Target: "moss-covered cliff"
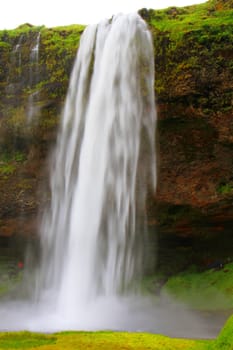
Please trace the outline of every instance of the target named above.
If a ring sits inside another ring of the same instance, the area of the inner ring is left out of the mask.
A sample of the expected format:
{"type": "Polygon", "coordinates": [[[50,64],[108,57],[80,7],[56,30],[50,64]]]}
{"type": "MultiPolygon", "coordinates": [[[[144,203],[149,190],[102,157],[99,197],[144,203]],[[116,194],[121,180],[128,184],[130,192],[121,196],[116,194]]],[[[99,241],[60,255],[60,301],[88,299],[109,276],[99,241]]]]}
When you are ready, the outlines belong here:
{"type": "Polygon", "coordinates": [[[85,27],[77,25],[68,27],[59,27],[50,29],[43,27],[36,27],[26,24],[14,30],[0,32],[0,235],[33,234],[36,229],[37,212],[39,207],[39,201],[47,199],[37,192],[42,189],[41,184],[46,182],[47,170],[45,162],[51,143],[54,143],[56,136],[56,130],[68,85],[69,77],[78,47],[80,36],[85,27]]]}
{"type": "Polygon", "coordinates": [[[233,51],[232,47],[233,33],[233,11],[229,1],[211,1],[204,4],[185,8],[172,8],[162,11],[141,11],[151,27],[154,36],[156,75],[155,89],[158,102],[159,116],[159,133],[161,162],[159,167],[161,180],[158,187],[158,198],[176,204],[187,204],[201,208],[233,194],[232,179],[232,148],[233,144],[232,133],[233,128],[232,119],[233,97],[233,51]],[[173,186],[171,186],[168,178],[172,178],[173,186]]]}
{"type": "MultiPolygon", "coordinates": [[[[155,50],[155,92],[157,101],[158,117],[159,174],[156,194],[151,193],[148,202],[149,220],[151,224],[155,223],[161,232],[170,232],[185,236],[203,235],[212,232],[218,235],[226,231],[233,218],[233,117],[232,113],[233,103],[233,0],[211,0],[207,3],[183,8],[169,8],[165,10],[156,10],[141,9],[140,13],[150,26],[153,37],[155,50]]],[[[84,28],[79,26],[53,28],[37,27],[26,24],[14,30],[0,32],[0,235],[31,234],[35,232],[37,212],[39,207],[39,202],[48,200],[48,191],[42,189],[41,184],[47,182],[46,160],[50,146],[55,140],[57,125],[64,101],[70,74],[81,34],[84,28]],[[34,54],[39,39],[38,57],[34,54]]]]}
{"type": "Polygon", "coordinates": [[[203,233],[203,225],[207,226],[207,231],[220,233],[224,231],[233,217],[233,140],[232,136],[233,122],[233,1],[211,0],[207,3],[183,8],[170,8],[158,11],[142,9],[140,12],[150,25],[154,38],[156,75],[155,86],[158,108],[159,168],[159,179],[155,205],[150,207],[153,218],[154,211],[158,211],[157,220],[161,229],[172,230],[182,235],[192,235],[203,233]]]}

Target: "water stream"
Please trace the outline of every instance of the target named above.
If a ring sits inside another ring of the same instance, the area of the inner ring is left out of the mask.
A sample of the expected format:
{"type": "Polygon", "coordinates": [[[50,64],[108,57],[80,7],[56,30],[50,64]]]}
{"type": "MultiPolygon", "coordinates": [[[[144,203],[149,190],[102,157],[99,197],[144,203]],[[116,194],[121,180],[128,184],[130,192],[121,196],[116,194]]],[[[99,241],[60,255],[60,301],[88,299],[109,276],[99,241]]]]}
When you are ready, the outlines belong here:
{"type": "MultiPolygon", "coordinates": [[[[30,53],[30,58],[29,56],[30,61],[29,80],[29,87],[32,88],[39,82],[39,58],[40,42],[41,34],[39,31],[36,36],[35,41],[31,48],[30,53]]],[[[28,98],[27,115],[27,121],[30,125],[33,122],[35,122],[35,118],[38,114],[40,110],[36,103],[39,97],[39,90],[36,90],[30,94],[28,98]]]]}

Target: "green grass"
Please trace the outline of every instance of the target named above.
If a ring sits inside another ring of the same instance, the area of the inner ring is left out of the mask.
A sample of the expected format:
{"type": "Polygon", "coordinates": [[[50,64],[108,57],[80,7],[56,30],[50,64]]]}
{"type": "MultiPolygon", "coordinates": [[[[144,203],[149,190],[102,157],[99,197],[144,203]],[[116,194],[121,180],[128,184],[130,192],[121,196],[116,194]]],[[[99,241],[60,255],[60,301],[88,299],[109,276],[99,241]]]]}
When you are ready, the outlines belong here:
{"type": "Polygon", "coordinates": [[[32,333],[24,331],[25,332],[18,332],[12,333],[8,332],[0,333],[0,349],[32,349],[39,346],[39,347],[52,344],[56,341],[56,337],[55,336],[32,333]]]}
{"type": "Polygon", "coordinates": [[[225,30],[218,31],[218,35],[222,36],[223,32],[227,31],[228,33],[229,29],[228,26],[232,27],[233,9],[219,8],[215,6],[213,1],[209,1],[202,4],[196,5],[180,8],[172,7],[162,10],[149,10],[149,21],[150,25],[160,31],[166,32],[170,32],[173,38],[180,38],[186,33],[193,31],[202,29],[206,28],[206,34],[208,37],[208,31],[211,27],[216,29],[220,26],[225,30]]]}
{"type": "Polygon", "coordinates": [[[207,349],[206,345],[212,342],[204,341],[181,339],[173,339],[165,336],[142,333],[112,332],[64,332],[55,334],[47,335],[25,332],[0,333],[0,349],[31,349],[56,350],[62,349],[67,350],[75,349],[82,350],[114,350],[118,349],[129,350],[175,350],[182,349],[193,350],[197,349],[202,350],[207,349]]]}
{"type": "Polygon", "coordinates": [[[213,345],[213,350],[232,350],[233,348],[233,316],[229,318],[213,345]]]}
{"type": "Polygon", "coordinates": [[[216,270],[213,269],[202,272],[194,272],[190,271],[184,272],[169,278],[163,289],[170,294],[176,299],[185,303],[192,308],[202,310],[226,310],[233,309],[233,263],[225,265],[224,269],[216,270]]]}
{"type": "MultiPolygon", "coordinates": [[[[154,42],[155,60],[155,92],[159,100],[167,100],[169,97],[169,103],[172,103],[172,96],[179,96],[181,101],[185,106],[190,104],[196,108],[200,108],[207,117],[217,110],[224,113],[231,110],[231,104],[232,96],[231,92],[224,91],[219,95],[214,93],[215,89],[210,92],[208,86],[214,85],[220,72],[224,72],[228,77],[232,76],[232,60],[224,58],[231,55],[233,36],[233,8],[232,0],[223,1],[219,0],[218,2],[212,0],[202,4],[182,8],[172,7],[163,10],[143,9],[138,11],[147,22],[151,30],[154,42]],[[207,71],[210,72],[209,76],[205,75],[207,71]]],[[[174,117],[173,112],[169,117],[174,117]]]]}
{"type": "Polygon", "coordinates": [[[11,175],[15,172],[16,168],[14,164],[0,164],[0,175],[11,175]]]}
{"type": "Polygon", "coordinates": [[[120,349],[125,350],[233,350],[233,315],[223,328],[218,337],[214,340],[200,340],[184,339],[170,338],[166,336],[143,333],[115,332],[106,331],[90,332],[64,332],[52,334],[48,334],[24,332],[4,332],[0,333],[0,349],[16,349],[21,350],[25,349],[30,350],[34,349],[49,350],[69,350],[73,349],[82,350],[116,350],[120,349]]]}

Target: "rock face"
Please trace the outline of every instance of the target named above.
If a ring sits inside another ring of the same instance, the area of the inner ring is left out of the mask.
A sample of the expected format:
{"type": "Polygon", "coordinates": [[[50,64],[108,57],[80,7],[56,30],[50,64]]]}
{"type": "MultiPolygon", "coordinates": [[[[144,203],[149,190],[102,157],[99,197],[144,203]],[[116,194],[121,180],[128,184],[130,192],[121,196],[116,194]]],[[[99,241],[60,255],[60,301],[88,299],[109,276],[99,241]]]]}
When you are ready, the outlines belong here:
{"type": "MultiPolygon", "coordinates": [[[[150,225],[155,224],[160,232],[166,232],[186,237],[213,232],[218,235],[223,232],[233,219],[233,96],[233,4],[231,0],[211,0],[204,4],[183,8],[172,8],[157,11],[142,9],[140,13],[150,26],[154,41],[155,51],[155,91],[158,109],[158,184],[156,193],[150,193],[148,197],[148,214],[150,225]],[[203,225],[208,228],[203,230],[203,225]]],[[[70,74],[83,27],[79,26],[63,27],[50,29],[24,25],[14,31],[0,31],[0,203],[0,235],[30,235],[36,232],[37,213],[40,205],[49,200],[49,189],[45,186],[48,175],[46,162],[51,144],[55,142],[57,125],[64,101],[70,74]]]]}
{"type": "Polygon", "coordinates": [[[58,123],[68,85],[69,77],[78,46],[80,37],[84,27],[80,26],[61,27],[50,29],[25,24],[14,30],[0,32],[0,145],[0,235],[4,236],[21,235],[33,235],[37,229],[37,214],[41,204],[49,200],[49,191],[42,184],[48,183],[48,168],[46,163],[51,145],[55,142],[58,123]]]}
{"type": "Polygon", "coordinates": [[[158,211],[157,220],[160,227],[175,230],[182,235],[198,234],[198,226],[195,231],[190,228],[190,222],[199,226],[202,221],[216,223],[210,230],[219,230],[224,229],[224,224],[233,218],[233,140],[232,136],[233,126],[233,51],[232,44],[233,34],[232,7],[229,2],[219,1],[210,1],[205,4],[184,8],[170,8],[163,11],[141,10],[141,14],[146,18],[154,34],[156,78],[155,88],[158,104],[159,178],[155,204],[151,212],[158,211]]]}

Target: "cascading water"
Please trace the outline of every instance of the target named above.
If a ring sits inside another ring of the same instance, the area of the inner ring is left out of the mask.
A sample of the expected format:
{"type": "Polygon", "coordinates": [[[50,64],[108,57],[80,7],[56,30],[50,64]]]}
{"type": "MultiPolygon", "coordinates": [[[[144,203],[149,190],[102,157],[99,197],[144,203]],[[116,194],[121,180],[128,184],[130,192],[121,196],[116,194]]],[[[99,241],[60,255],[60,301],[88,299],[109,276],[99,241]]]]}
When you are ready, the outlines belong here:
{"type": "Polygon", "coordinates": [[[39,58],[40,40],[41,34],[39,31],[36,36],[35,43],[32,47],[31,49],[30,56],[30,77],[30,85],[32,85],[38,81],[38,68],[39,58]]]}
{"type": "MultiPolygon", "coordinates": [[[[35,43],[32,47],[30,53],[30,63],[29,80],[29,84],[30,88],[31,88],[36,85],[39,81],[39,58],[40,40],[41,34],[39,31],[36,36],[35,43]]],[[[27,119],[28,123],[32,123],[34,116],[38,115],[39,109],[37,105],[36,107],[36,102],[39,96],[39,91],[37,90],[30,94],[28,98],[27,115],[27,119]]]]}
{"type": "Polygon", "coordinates": [[[24,34],[21,34],[19,38],[16,45],[14,45],[10,58],[9,73],[7,79],[6,94],[9,95],[14,95],[14,98],[17,99],[17,95],[21,81],[21,75],[22,55],[22,50],[24,38],[24,34]]]}
{"type": "Polygon", "coordinates": [[[16,45],[13,50],[13,54],[15,57],[16,62],[15,62],[16,64],[20,69],[22,61],[22,56],[21,49],[24,36],[25,35],[21,35],[19,38],[19,40],[17,44],[16,45]]]}
{"type": "Polygon", "coordinates": [[[141,250],[137,246],[137,242],[143,234],[143,225],[138,226],[139,220],[142,224],[145,209],[146,183],[154,181],[155,173],[154,144],[155,123],[156,117],[153,90],[154,80],[153,57],[153,47],[150,34],[143,20],[137,15],[119,15],[96,26],[90,26],[83,33],[71,80],[51,173],[51,208],[46,212],[42,228],[42,265],[39,282],[39,299],[45,290],[52,294],[59,310],[68,318],[77,318],[77,313],[80,309],[102,297],[118,296],[126,291],[132,281],[139,272],[142,262],[141,250]],[[144,162],[139,163],[139,158],[143,154],[144,162]],[[135,215],[140,213],[141,220],[135,215]]]}

